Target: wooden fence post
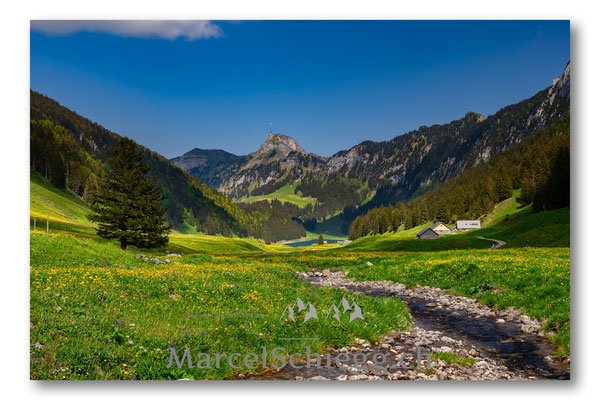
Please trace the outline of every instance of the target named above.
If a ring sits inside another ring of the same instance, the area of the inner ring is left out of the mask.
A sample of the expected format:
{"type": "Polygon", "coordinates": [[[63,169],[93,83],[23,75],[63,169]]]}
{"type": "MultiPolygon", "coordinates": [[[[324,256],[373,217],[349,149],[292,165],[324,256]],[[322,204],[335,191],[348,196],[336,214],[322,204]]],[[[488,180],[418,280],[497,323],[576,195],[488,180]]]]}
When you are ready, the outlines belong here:
{"type": "Polygon", "coordinates": [[[49,215],[47,215],[47,225],[46,223],[47,231],[47,236],[49,236],[49,215]]]}

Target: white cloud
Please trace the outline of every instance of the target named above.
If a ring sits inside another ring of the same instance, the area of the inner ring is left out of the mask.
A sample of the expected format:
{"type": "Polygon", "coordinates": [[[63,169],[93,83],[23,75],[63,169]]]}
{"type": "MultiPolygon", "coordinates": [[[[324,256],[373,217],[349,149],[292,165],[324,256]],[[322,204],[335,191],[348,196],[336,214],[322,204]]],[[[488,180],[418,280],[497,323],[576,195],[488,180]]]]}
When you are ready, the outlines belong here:
{"type": "Polygon", "coordinates": [[[182,37],[187,40],[192,40],[222,36],[222,32],[219,26],[208,21],[176,20],[31,20],[31,30],[43,32],[49,35],[65,35],[81,31],[98,32],[107,33],[126,37],[157,38],[172,40],[182,37]]]}

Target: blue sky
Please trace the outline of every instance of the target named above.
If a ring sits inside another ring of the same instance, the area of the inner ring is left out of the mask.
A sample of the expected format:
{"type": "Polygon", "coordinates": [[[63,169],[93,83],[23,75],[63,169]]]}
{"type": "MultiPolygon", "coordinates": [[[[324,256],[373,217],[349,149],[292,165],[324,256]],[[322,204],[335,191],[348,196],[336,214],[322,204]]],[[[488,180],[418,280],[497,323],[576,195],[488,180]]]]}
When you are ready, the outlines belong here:
{"type": "Polygon", "coordinates": [[[79,113],[170,158],[183,154],[193,148],[219,148],[238,154],[247,154],[257,149],[268,133],[270,121],[274,131],[292,136],[308,151],[327,156],[367,140],[386,140],[422,126],[449,122],[473,111],[489,115],[506,105],[517,102],[550,85],[555,77],[561,74],[570,57],[569,21],[252,21],[118,22],[90,21],[50,22],[34,21],[30,30],[31,88],[47,95],[79,113]]]}

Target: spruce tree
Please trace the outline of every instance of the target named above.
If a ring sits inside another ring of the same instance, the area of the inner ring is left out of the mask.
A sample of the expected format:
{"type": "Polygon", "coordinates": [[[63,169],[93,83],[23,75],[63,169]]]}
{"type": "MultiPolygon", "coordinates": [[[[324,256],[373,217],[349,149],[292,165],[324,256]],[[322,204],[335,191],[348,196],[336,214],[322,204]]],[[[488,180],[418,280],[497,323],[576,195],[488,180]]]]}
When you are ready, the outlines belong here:
{"type": "Polygon", "coordinates": [[[160,187],[156,185],[155,179],[146,177],[151,167],[142,161],[143,153],[132,140],[125,138],[120,138],[118,145],[111,148],[111,156],[108,161],[108,171],[104,172],[97,189],[93,194],[90,206],[92,213],[88,216],[89,220],[98,223],[96,231],[99,236],[110,239],[117,239],[124,251],[129,244],[142,248],[149,248],[165,246],[168,242],[168,232],[170,228],[166,222],[164,215],[166,208],[162,206],[164,198],[160,187]]]}
{"type": "Polygon", "coordinates": [[[318,238],[318,245],[323,245],[324,243],[324,239],[322,234],[320,234],[318,238]]]}

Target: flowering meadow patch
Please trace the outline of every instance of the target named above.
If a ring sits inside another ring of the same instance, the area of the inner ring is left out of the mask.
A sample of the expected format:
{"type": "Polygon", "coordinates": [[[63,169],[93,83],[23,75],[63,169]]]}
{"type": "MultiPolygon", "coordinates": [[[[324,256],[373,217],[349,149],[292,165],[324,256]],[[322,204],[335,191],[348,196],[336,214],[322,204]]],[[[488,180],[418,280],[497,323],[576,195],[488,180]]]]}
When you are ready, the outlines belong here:
{"type": "Polygon", "coordinates": [[[133,253],[124,252],[112,245],[65,235],[32,234],[30,282],[31,300],[31,379],[174,379],[186,377],[197,379],[223,379],[244,371],[219,368],[186,371],[166,368],[169,349],[198,349],[204,352],[259,353],[261,346],[281,346],[284,342],[289,353],[304,349],[306,341],[283,342],[280,338],[299,337],[319,338],[309,343],[315,351],[323,351],[328,346],[342,346],[353,342],[356,337],[372,339],[393,329],[405,329],[410,325],[408,311],[402,302],[393,298],[380,299],[354,295],[351,300],[360,303],[366,318],[347,324],[323,317],[303,324],[299,314],[297,321],[281,320],[281,311],[298,297],[309,300],[320,311],[349,295],[338,290],[312,287],[294,274],[295,267],[281,259],[271,260],[267,254],[261,257],[192,255],[174,259],[171,263],[158,265],[135,258],[133,253]]]}

